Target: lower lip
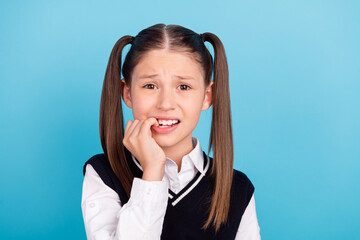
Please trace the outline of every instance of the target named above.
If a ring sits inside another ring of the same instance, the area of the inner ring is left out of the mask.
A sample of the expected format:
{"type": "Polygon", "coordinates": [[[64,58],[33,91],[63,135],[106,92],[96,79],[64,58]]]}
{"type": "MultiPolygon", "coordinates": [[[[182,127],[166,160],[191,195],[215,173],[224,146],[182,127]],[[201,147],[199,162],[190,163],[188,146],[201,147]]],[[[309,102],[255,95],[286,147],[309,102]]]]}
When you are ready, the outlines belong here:
{"type": "Polygon", "coordinates": [[[155,126],[154,125],[151,127],[156,133],[165,134],[169,133],[173,131],[177,128],[180,123],[176,124],[170,127],[166,127],[162,128],[155,126]]]}

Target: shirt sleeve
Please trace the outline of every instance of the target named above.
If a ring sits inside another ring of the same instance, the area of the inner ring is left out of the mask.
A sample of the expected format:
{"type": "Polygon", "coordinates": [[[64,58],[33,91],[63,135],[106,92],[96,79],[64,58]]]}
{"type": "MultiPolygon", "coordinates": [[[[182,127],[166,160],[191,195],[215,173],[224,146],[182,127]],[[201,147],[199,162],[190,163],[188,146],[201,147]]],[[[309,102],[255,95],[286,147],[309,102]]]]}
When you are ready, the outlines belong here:
{"type": "Polygon", "coordinates": [[[260,234],[260,226],[259,228],[256,212],[254,195],[252,195],[251,199],[242,217],[235,240],[259,240],[261,239],[260,234]]]}
{"type": "Polygon", "coordinates": [[[87,239],[92,240],[105,240],[109,239],[113,240],[134,239],[160,239],[165,214],[168,200],[168,183],[164,181],[146,181],[139,178],[134,178],[129,200],[127,203],[122,206],[118,194],[104,183],[92,166],[89,163],[86,167],[86,171],[83,183],[81,207],[82,211],[87,239]]]}

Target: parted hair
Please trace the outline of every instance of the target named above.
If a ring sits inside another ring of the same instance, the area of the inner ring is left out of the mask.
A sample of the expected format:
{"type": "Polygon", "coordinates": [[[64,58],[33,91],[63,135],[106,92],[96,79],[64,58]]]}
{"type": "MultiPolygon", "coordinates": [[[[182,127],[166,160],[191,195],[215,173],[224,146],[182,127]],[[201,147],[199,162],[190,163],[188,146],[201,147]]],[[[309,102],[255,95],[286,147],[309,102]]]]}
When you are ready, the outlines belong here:
{"type": "Polygon", "coordinates": [[[124,124],[121,100],[122,92],[121,73],[124,77],[126,86],[131,86],[131,78],[134,67],[138,64],[142,56],[150,50],[159,49],[165,49],[190,53],[202,67],[204,71],[205,86],[209,86],[213,76],[212,119],[208,153],[213,149],[213,166],[210,173],[214,186],[208,218],[203,226],[204,230],[212,225],[216,231],[227,221],[230,204],[230,194],[233,177],[233,140],[231,118],[228,65],[223,44],[215,34],[207,32],[200,34],[179,25],[156,24],[141,31],[135,37],[128,35],[122,37],[117,41],[112,50],[107,67],[103,84],[100,107],[100,116],[99,127],[101,144],[104,152],[108,159],[113,170],[129,196],[134,176],[129,167],[125,155],[125,148],[122,141],[124,136],[124,124]],[[125,57],[123,66],[121,62],[123,49],[127,44],[131,44],[130,49],[125,57]],[[206,41],[212,44],[214,51],[214,59],[211,55],[204,43],[206,41]]]}

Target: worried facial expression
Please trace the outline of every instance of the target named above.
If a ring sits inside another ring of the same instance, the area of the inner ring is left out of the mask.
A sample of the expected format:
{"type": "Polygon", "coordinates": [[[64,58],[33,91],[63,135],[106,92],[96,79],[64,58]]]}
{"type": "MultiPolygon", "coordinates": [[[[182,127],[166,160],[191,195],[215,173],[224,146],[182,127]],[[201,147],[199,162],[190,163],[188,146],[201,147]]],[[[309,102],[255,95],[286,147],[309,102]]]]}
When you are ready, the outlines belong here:
{"type": "Polygon", "coordinates": [[[209,86],[205,86],[204,77],[204,72],[201,66],[189,53],[173,51],[163,49],[159,50],[152,50],[146,53],[135,67],[132,74],[131,86],[125,86],[123,90],[123,98],[125,103],[132,111],[134,119],[144,120],[153,116],[162,126],[155,128],[151,127],[152,136],[159,145],[164,148],[179,147],[186,143],[191,143],[192,133],[196,126],[200,117],[201,111],[208,109],[211,105],[212,95],[212,81],[209,86]]]}

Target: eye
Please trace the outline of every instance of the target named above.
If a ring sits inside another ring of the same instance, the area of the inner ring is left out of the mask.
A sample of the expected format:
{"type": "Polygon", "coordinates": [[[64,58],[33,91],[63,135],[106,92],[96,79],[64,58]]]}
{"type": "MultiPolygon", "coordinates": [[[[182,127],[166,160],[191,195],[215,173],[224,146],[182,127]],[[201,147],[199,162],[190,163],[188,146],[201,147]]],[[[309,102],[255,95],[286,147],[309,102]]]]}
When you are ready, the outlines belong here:
{"type": "Polygon", "coordinates": [[[147,84],[143,86],[145,87],[143,88],[150,89],[155,89],[155,85],[153,84],[147,84]]]}
{"type": "Polygon", "coordinates": [[[192,88],[190,86],[183,84],[179,86],[180,88],[180,90],[189,90],[192,88]]]}

